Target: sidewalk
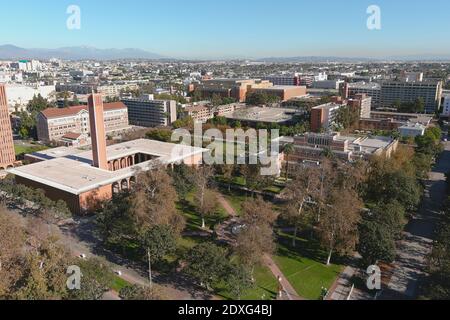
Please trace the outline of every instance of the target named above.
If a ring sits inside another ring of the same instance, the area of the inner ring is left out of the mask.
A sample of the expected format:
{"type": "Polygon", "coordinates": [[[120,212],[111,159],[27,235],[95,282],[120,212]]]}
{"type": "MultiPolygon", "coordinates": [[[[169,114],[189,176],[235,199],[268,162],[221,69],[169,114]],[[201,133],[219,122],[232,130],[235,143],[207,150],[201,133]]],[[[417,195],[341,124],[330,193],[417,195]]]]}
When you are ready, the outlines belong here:
{"type": "Polygon", "coordinates": [[[271,271],[276,278],[281,277],[281,284],[287,297],[286,298],[288,299],[282,299],[285,300],[305,300],[305,299],[298,295],[296,291],[281,271],[273,260],[269,255],[265,255],[264,257],[264,261],[267,266],[271,271]]]}
{"type": "MultiPolygon", "coordinates": [[[[269,255],[265,255],[263,259],[265,263],[277,280],[280,275],[282,279],[281,283],[284,289],[287,296],[287,300],[305,300],[304,298],[300,297],[296,291],[286,278],[282,272],[278,267],[274,261],[269,255]]],[[[223,195],[219,194],[218,196],[218,200],[227,212],[231,217],[231,221],[237,217],[237,213],[236,212],[223,195]]]]}

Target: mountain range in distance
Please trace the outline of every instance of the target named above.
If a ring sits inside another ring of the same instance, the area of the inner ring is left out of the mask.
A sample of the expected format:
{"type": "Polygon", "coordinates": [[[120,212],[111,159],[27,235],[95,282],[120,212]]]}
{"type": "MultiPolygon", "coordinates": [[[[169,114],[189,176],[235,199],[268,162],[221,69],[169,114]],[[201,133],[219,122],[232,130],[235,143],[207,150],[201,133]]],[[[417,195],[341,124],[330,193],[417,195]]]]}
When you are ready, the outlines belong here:
{"type": "Polygon", "coordinates": [[[103,49],[87,46],[81,46],[65,47],[53,49],[37,48],[32,48],[28,49],[9,44],[4,45],[0,45],[0,60],[9,60],[32,59],[48,60],[54,58],[64,60],[97,60],[101,61],[110,60],[188,60],[192,61],[199,60],[203,61],[214,60],[247,60],[256,62],[277,63],[309,63],[332,62],[342,62],[346,63],[357,62],[405,61],[450,61],[450,54],[446,55],[432,54],[423,54],[399,56],[373,57],[351,57],[329,56],[305,56],[283,57],[251,58],[246,58],[208,59],[175,59],[140,49],[133,48],[117,49],[113,48],[109,49],[103,49]]]}
{"type": "Polygon", "coordinates": [[[163,56],[140,49],[129,48],[123,49],[100,49],[93,47],[86,46],[72,47],[64,47],[55,49],[33,48],[28,49],[22,48],[12,45],[0,45],[0,59],[6,60],[9,59],[37,59],[48,60],[53,58],[65,60],[111,60],[134,59],[156,60],[165,58],[163,56]]]}

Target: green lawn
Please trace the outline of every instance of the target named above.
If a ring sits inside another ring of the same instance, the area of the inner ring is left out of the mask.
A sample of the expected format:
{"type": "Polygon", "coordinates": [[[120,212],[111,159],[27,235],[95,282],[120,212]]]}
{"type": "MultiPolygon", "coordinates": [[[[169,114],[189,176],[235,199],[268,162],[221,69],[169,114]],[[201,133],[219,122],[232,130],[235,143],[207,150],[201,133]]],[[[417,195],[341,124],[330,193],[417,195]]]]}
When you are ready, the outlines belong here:
{"type": "Polygon", "coordinates": [[[14,145],[15,149],[16,156],[24,154],[28,154],[44,150],[48,149],[47,147],[43,146],[37,146],[39,145],[33,146],[28,146],[18,145],[14,145]]]}
{"type": "MultiPolygon", "coordinates": [[[[194,194],[189,194],[184,201],[179,201],[177,205],[178,210],[181,212],[186,219],[186,231],[202,231],[202,222],[201,215],[197,214],[196,209],[194,203],[194,194]]],[[[224,208],[219,205],[218,209],[214,215],[205,218],[207,228],[214,229],[215,226],[225,220],[228,216],[224,208]]]]}
{"type": "MultiPolygon", "coordinates": [[[[254,275],[256,283],[254,287],[246,291],[241,298],[241,300],[272,300],[276,299],[276,297],[278,286],[277,280],[270,270],[265,266],[262,266],[255,268],[254,275]]],[[[218,289],[217,294],[225,299],[230,300],[235,300],[238,298],[233,296],[225,289],[218,289]]]]}
{"type": "Polygon", "coordinates": [[[300,296],[312,300],[320,299],[322,287],[330,288],[338,276],[342,271],[344,267],[340,265],[333,264],[329,266],[325,266],[326,257],[326,253],[322,251],[316,242],[298,238],[296,248],[291,247],[292,235],[280,234],[280,239],[277,254],[273,257],[276,263],[287,279],[292,285],[300,296]]]}
{"type": "Polygon", "coordinates": [[[120,292],[120,290],[126,287],[132,286],[132,284],[124,280],[118,276],[115,276],[113,282],[110,288],[118,293],[120,292]]]}
{"type": "Polygon", "coordinates": [[[242,203],[246,201],[247,200],[247,196],[242,192],[239,193],[235,191],[228,192],[228,189],[227,191],[223,191],[222,193],[225,198],[237,213],[240,214],[242,210],[242,203]]]}

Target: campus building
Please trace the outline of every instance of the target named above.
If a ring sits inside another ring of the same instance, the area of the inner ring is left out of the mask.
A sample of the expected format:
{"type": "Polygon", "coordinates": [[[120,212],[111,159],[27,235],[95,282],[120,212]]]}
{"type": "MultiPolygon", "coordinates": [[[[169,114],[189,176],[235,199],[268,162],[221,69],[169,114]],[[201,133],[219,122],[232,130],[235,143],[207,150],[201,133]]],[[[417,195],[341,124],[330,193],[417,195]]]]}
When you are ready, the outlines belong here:
{"type": "Polygon", "coordinates": [[[342,136],[338,133],[327,133],[323,134],[315,133],[305,133],[307,134],[297,136],[291,138],[294,149],[292,153],[288,156],[290,162],[301,164],[305,162],[319,162],[323,157],[325,152],[330,152],[336,157],[342,160],[351,162],[360,159],[368,159],[374,155],[390,157],[393,152],[395,152],[398,146],[398,141],[389,137],[368,137],[342,136]]]}
{"type": "Polygon", "coordinates": [[[305,86],[271,86],[273,87],[261,88],[251,88],[250,92],[262,93],[266,93],[266,94],[279,97],[281,101],[285,101],[298,97],[306,96],[307,92],[307,90],[305,86]]]}
{"type": "Polygon", "coordinates": [[[359,83],[349,83],[345,85],[347,92],[345,93],[349,96],[354,96],[358,94],[366,94],[367,96],[372,98],[371,105],[371,109],[374,110],[380,106],[381,96],[381,85],[377,83],[357,82],[359,83]]]}
{"type": "Polygon", "coordinates": [[[440,114],[444,117],[450,117],[450,95],[448,95],[444,97],[443,107],[442,114],[440,114]]]}
{"type": "MultiPolygon", "coordinates": [[[[39,113],[37,117],[37,132],[39,141],[47,142],[58,142],[62,140],[66,137],[73,138],[75,135],[90,136],[90,116],[87,106],[74,106],[65,108],[49,108],[39,113]]],[[[106,103],[104,106],[104,114],[105,130],[108,135],[113,135],[128,130],[130,127],[128,120],[128,111],[126,106],[120,102],[114,103],[106,103]]]]}
{"type": "Polygon", "coordinates": [[[219,96],[223,98],[232,98],[239,102],[245,102],[248,93],[250,89],[255,88],[266,88],[274,86],[271,82],[265,80],[253,79],[215,79],[213,80],[206,80],[199,84],[195,86],[195,91],[199,93],[203,98],[207,99],[211,98],[215,95],[219,96]]]}
{"type": "Polygon", "coordinates": [[[182,113],[182,117],[190,117],[196,122],[205,123],[216,116],[221,116],[223,117],[228,115],[239,109],[245,108],[246,106],[245,104],[237,103],[223,105],[215,107],[209,104],[203,104],[193,105],[185,107],[182,113]]]}
{"type": "Polygon", "coordinates": [[[0,84],[0,172],[10,167],[14,166],[15,162],[16,162],[14,145],[10,118],[8,108],[8,103],[5,86],[2,84],[0,84]]]}
{"type": "Polygon", "coordinates": [[[316,132],[323,130],[327,131],[331,130],[333,125],[335,122],[339,109],[344,106],[344,104],[338,103],[329,103],[312,108],[311,113],[311,131],[316,132]]]}
{"type": "Polygon", "coordinates": [[[150,127],[169,126],[177,120],[177,110],[176,101],[172,100],[154,100],[153,95],[144,95],[138,98],[134,98],[122,99],[122,102],[127,106],[128,110],[129,123],[132,125],[144,127],[150,127]]]}
{"type": "Polygon", "coordinates": [[[45,191],[46,196],[55,201],[60,200],[65,201],[72,212],[76,214],[83,214],[95,210],[101,201],[110,199],[115,193],[132,188],[139,172],[149,170],[159,165],[169,165],[182,162],[188,165],[198,165],[201,161],[205,149],[160,142],[146,139],[141,139],[113,145],[107,147],[105,140],[106,128],[102,118],[104,114],[102,96],[98,94],[89,97],[89,119],[91,127],[92,151],[86,151],[71,147],[63,147],[37,152],[26,157],[32,164],[7,170],[15,176],[17,183],[45,191]]]}
{"type": "Polygon", "coordinates": [[[380,107],[390,107],[394,106],[396,102],[407,103],[413,103],[419,98],[423,98],[425,105],[425,112],[429,114],[433,114],[440,108],[442,93],[442,81],[418,81],[414,82],[398,81],[386,81],[381,84],[381,90],[380,107]]]}

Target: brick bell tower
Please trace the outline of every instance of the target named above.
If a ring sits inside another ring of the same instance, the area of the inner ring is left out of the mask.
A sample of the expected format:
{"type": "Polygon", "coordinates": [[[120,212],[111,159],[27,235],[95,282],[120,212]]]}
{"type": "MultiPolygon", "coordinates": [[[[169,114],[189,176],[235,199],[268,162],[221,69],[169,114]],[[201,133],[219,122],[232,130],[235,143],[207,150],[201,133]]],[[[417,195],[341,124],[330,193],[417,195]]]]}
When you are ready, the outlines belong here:
{"type": "Polygon", "coordinates": [[[88,99],[88,104],[90,123],[90,129],[92,144],[93,162],[93,166],[104,170],[108,170],[108,165],[106,147],[106,135],[104,121],[104,117],[103,98],[101,94],[91,94],[88,99]]]}
{"type": "Polygon", "coordinates": [[[11,166],[16,162],[15,153],[13,138],[11,124],[9,113],[6,93],[6,89],[4,84],[0,84],[0,169],[6,169],[11,166]]]}

